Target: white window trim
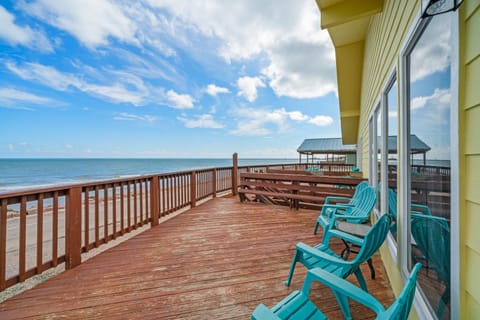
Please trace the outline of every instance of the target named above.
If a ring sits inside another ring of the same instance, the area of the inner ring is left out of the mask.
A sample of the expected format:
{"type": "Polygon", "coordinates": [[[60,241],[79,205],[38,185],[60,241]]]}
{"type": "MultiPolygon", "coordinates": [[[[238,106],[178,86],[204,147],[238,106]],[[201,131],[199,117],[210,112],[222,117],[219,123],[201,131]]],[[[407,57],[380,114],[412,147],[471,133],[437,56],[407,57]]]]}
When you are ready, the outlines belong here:
{"type": "MultiPolygon", "coordinates": [[[[422,34],[430,20],[421,18],[421,13],[417,12],[414,23],[407,34],[400,53],[399,84],[400,88],[399,109],[399,161],[399,210],[397,214],[399,218],[399,235],[398,248],[400,252],[399,259],[399,266],[404,281],[408,276],[409,272],[408,267],[411,263],[410,247],[404,245],[410,243],[410,227],[409,220],[410,216],[408,205],[411,200],[408,188],[410,184],[410,171],[409,152],[404,152],[410,149],[410,139],[402,132],[410,132],[409,111],[409,102],[406,98],[410,96],[409,87],[410,80],[408,70],[409,59],[408,55],[422,34]]],[[[459,20],[458,10],[450,13],[452,21],[451,26],[451,81],[450,88],[451,96],[451,212],[457,213],[451,216],[450,226],[451,234],[451,255],[450,259],[451,277],[450,288],[451,292],[450,303],[450,319],[458,319],[460,315],[460,259],[459,255],[460,241],[459,214],[460,210],[459,197],[459,173],[458,94],[458,77],[459,69],[458,65],[459,35],[458,25],[459,20]]],[[[421,292],[416,290],[414,305],[420,319],[433,319],[432,310],[421,292]]]]}
{"type": "MultiPolygon", "coordinates": [[[[384,118],[383,129],[385,134],[383,136],[385,160],[385,167],[382,171],[386,173],[382,177],[382,212],[388,212],[388,190],[389,186],[388,181],[388,158],[389,154],[388,145],[388,94],[396,82],[398,86],[397,65],[395,64],[385,85],[382,91],[382,101],[384,113],[384,118]]],[[[398,228],[397,230],[397,239],[396,241],[391,233],[388,234],[387,241],[387,246],[394,262],[398,267],[398,250],[397,246],[398,240],[398,228]]],[[[399,114],[399,104],[397,98],[397,114],[399,114]]],[[[398,168],[397,170],[397,186],[398,184],[398,168]]],[[[398,142],[397,144],[397,159],[398,157],[398,142]]],[[[397,131],[397,141],[399,135],[397,131]]],[[[397,160],[397,167],[399,164],[397,160]]],[[[398,227],[398,221],[397,222],[397,229],[398,227]]],[[[397,92],[398,95],[398,89],[397,92]]],[[[397,126],[398,129],[398,123],[397,126]]]]}

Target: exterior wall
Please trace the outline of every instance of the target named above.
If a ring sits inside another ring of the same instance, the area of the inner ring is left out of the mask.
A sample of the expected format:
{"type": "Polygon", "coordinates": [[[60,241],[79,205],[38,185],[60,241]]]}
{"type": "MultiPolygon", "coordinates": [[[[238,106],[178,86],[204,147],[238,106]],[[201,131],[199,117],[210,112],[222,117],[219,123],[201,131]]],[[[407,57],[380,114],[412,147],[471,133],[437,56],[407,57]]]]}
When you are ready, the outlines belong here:
{"type": "Polygon", "coordinates": [[[419,5],[418,1],[412,0],[404,1],[386,0],[382,14],[377,15],[372,18],[369,31],[365,40],[364,67],[363,72],[361,102],[361,111],[359,127],[359,134],[362,138],[363,144],[363,172],[368,172],[368,140],[369,142],[368,120],[373,109],[379,101],[382,89],[390,76],[394,66],[399,65],[398,61],[399,51],[406,35],[411,25],[415,14],[419,9],[419,5]]]}
{"type": "Polygon", "coordinates": [[[459,36],[459,106],[460,174],[461,178],[460,185],[460,290],[461,319],[475,319],[480,315],[480,275],[478,271],[480,266],[480,142],[480,91],[478,87],[480,80],[480,0],[466,0],[460,9],[459,36]]]}
{"type": "MultiPolygon", "coordinates": [[[[369,172],[369,147],[368,143],[369,139],[369,119],[373,110],[378,104],[380,100],[382,92],[395,67],[399,65],[399,53],[413,22],[415,15],[419,10],[419,1],[411,0],[406,1],[386,0],[384,6],[382,13],[373,17],[370,26],[365,42],[364,63],[361,99],[361,111],[358,135],[362,137],[363,145],[363,153],[362,172],[369,172]]],[[[385,244],[380,251],[394,294],[398,295],[403,288],[404,284],[399,267],[385,244]]],[[[413,308],[410,317],[417,320],[418,316],[413,308]]],[[[398,78],[399,70],[397,70],[397,80],[398,78]]]]}

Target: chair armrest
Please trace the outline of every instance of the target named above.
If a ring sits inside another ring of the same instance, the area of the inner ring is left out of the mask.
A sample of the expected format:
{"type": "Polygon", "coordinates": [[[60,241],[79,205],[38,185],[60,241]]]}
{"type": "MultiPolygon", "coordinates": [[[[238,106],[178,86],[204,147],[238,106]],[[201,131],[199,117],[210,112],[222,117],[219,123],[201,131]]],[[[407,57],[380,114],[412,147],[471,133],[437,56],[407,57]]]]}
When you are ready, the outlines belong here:
{"type": "Polygon", "coordinates": [[[367,216],[354,216],[346,215],[339,213],[335,213],[333,214],[337,220],[338,219],[353,221],[358,221],[353,223],[360,223],[368,219],[370,214],[367,216]]]}
{"type": "Polygon", "coordinates": [[[259,304],[255,309],[251,317],[252,320],[280,320],[280,318],[275,315],[271,310],[267,308],[264,304],[259,304]]]}
{"type": "Polygon", "coordinates": [[[308,245],[302,242],[298,242],[296,246],[296,250],[303,252],[301,253],[306,253],[319,259],[325,260],[337,265],[342,266],[350,266],[352,263],[349,261],[344,260],[335,256],[328,254],[314,247],[308,245]]]}
{"type": "Polygon", "coordinates": [[[323,204],[323,208],[327,208],[342,209],[349,209],[356,206],[350,204],[344,203],[337,203],[333,204],[325,203],[323,204]]]}
{"type": "Polygon", "coordinates": [[[431,211],[429,207],[425,205],[415,204],[411,204],[411,207],[413,211],[419,211],[424,214],[431,216],[431,211]]]}
{"type": "MultiPolygon", "coordinates": [[[[351,201],[352,199],[348,197],[334,196],[327,196],[324,203],[326,204],[330,204],[330,201],[351,201]]],[[[345,203],[345,205],[351,205],[346,203],[345,203]]]]}
{"type": "Polygon", "coordinates": [[[342,296],[342,298],[350,298],[364,305],[378,314],[385,311],[384,307],[382,305],[378,300],[368,293],[360,288],[345,280],[320,268],[314,268],[308,271],[302,290],[304,294],[308,295],[312,281],[317,281],[327,286],[338,295],[342,296]]]}
{"type": "Polygon", "coordinates": [[[329,233],[329,238],[333,236],[334,237],[341,239],[359,246],[362,246],[364,241],[362,238],[353,235],[342,231],[337,229],[331,229],[326,232],[329,233]]]}

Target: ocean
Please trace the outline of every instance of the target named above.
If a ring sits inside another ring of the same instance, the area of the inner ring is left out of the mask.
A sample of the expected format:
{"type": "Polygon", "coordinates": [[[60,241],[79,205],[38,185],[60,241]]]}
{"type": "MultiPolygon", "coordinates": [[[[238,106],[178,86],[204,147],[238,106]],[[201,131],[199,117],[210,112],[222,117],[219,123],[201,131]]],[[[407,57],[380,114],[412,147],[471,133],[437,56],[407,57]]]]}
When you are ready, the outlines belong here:
{"type": "MultiPolygon", "coordinates": [[[[0,159],[0,193],[15,191],[25,189],[56,186],[60,185],[130,177],[151,174],[181,171],[206,168],[232,166],[232,158],[224,159],[0,159]]],[[[249,165],[296,163],[299,159],[239,159],[239,166],[249,165]]]]}

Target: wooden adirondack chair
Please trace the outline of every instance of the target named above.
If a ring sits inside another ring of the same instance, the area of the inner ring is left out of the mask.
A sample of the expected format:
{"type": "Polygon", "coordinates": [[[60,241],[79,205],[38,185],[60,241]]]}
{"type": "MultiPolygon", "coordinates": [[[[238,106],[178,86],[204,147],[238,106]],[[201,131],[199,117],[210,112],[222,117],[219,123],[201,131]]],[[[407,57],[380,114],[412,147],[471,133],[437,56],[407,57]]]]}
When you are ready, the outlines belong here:
{"type": "Polygon", "coordinates": [[[436,271],[439,280],[445,285],[445,289],[440,299],[436,313],[440,320],[446,307],[450,301],[450,232],[447,220],[444,218],[411,213],[411,232],[418,248],[421,251],[428,266],[436,271]]]}
{"type": "Polygon", "coordinates": [[[376,194],[374,190],[371,186],[366,186],[357,196],[353,205],[347,204],[324,204],[315,224],[314,230],[314,234],[316,234],[320,225],[326,234],[330,228],[335,228],[335,219],[341,219],[355,223],[362,223],[369,219],[372,210],[376,202],[376,194]]]}
{"type": "Polygon", "coordinates": [[[409,276],[403,290],[397,300],[387,309],[374,297],[360,288],[337,276],[319,268],[312,269],[308,272],[301,291],[295,291],[285,298],[272,308],[268,309],[264,304],[260,304],[253,312],[251,319],[260,320],[299,319],[328,319],[316,306],[309,298],[309,294],[312,282],[317,281],[329,287],[334,293],[339,304],[343,314],[346,319],[351,319],[351,315],[349,306],[348,299],[352,299],[374,311],[377,315],[376,319],[387,319],[406,320],[410,312],[415,292],[418,271],[421,267],[421,264],[416,264],[409,276]]]}
{"type": "Polygon", "coordinates": [[[370,259],[383,243],[387,236],[392,218],[390,214],[383,214],[377,221],[368,232],[363,239],[361,239],[350,234],[337,230],[329,230],[325,235],[323,243],[313,247],[301,242],[297,244],[291,265],[289,274],[285,284],[289,287],[295,268],[298,261],[308,269],[319,267],[332,273],[342,278],[345,278],[354,273],[363,290],[368,291],[366,283],[360,268],[360,265],[370,259]],[[360,247],[359,251],[353,260],[349,261],[344,260],[328,247],[331,236],[343,239],[360,247]]]}
{"type": "Polygon", "coordinates": [[[325,199],[324,204],[332,204],[340,201],[344,204],[353,206],[357,202],[357,198],[360,192],[364,190],[365,188],[369,186],[368,182],[366,181],[362,181],[355,187],[355,191],[352,197],[351,198],[347,197],[333,196],[327,196],[325,199]]]}

